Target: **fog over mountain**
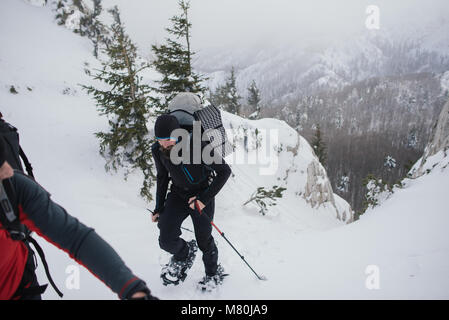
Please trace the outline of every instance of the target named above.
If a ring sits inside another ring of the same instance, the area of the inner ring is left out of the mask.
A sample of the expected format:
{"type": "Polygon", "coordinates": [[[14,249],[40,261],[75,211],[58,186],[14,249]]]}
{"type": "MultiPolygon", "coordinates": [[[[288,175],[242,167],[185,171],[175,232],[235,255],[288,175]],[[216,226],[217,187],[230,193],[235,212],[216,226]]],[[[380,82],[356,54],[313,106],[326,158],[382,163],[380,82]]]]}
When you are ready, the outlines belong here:
{"type": "MultiPolygon", "coordinates": [[[[213,0],[192,0],[190,14],[192,25],[192,47],[198,51],[214,47],[239,49],[256,45],[260,47],[270,47],[274,45],[293,45],[303,47],[323,47],[349,40],[362,31],[366,31],[365,22],[367,17],[366,8],[370,5],[378,5],[380,17],[380,32],[395,30],[406,31],[413,31],[447,16],[449,9],[448,1],[440,0],[431,0],[427,1],[417,0],[382,1],[350,0],[339,2],[328,0],[309,1],[279,0],[248,0],[244,1],[232,0],[227,1],[213,0]]],[[[163,26],[168,26],[168,19],[177,13],[177,1],[149,0],[104,0],[102,5],[106,8],[118,5],[122,13],[122,17],[130,34],[142,50],[149,50],[151,43],[163,40],[167,36],[163,26]]]]}
{"type": "MultiPolygon", "coordinates": [[[[383,177],[392,182],[401,177],[408,171],[408,166],[420,157],[429,138],[432,125],[436,120],[447,97],[439,82],[449,68],[449,2],[440,0],[368,1],[351,0],[340,2],[327,0],[315,1],[262,0],[236,1],[206,1],[192,0],[190,14],[192,25],[192,49],[197,52],[194,62],[195,69],[209,77],[207,84],[212,91],[224,82],[231,68],[235,68],[236,84],[243,106],[246,102],[248,85],[254,80],[261,91],[262,117],[273,117],[284,120],[310,141],[317,123],[321,126],[329,154],[328,169],[333,188],[338,190],[340,179],[350,177],[349,191],[342,195],[357,211],[362,209],[364,191],[362,181],[367,174],[372,173],[383,177]],[[367,29],[366,22],[373,12],[366,9],[370,6],[378,6],[379,29],[367,29]],[[398,162],[396,170],[384,171],[383,158],[393,154],[398,162]],[[388,114],[403,113],[404,117],[388,118],[388,114]],[[416,140],[412,147],[409,142],[411,136],[416,140]]],[[[103,0],[104,8],[117,4],[120,8],[129,33],[138,44],[142,55],[151,61],[151,44],[160,43],[168,36],[164,28],[169,26],[169,18],[178,13],[176,1],[147,1],[103,0]]]]}

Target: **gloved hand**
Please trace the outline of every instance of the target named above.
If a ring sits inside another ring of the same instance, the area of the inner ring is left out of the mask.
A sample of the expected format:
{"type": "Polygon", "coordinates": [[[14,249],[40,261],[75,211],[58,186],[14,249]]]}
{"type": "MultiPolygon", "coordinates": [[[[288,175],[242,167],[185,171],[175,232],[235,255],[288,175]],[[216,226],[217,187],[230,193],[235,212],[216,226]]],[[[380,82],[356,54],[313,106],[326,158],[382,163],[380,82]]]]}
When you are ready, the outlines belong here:
{"type": "Polygon", "coordinates": [[[158,298],[152,295],[150,289],[146,286],[145,282],[141,281],[138,285],[129,292],[127,298],[126,296],[126,300],[159,300],[158,298]]]}

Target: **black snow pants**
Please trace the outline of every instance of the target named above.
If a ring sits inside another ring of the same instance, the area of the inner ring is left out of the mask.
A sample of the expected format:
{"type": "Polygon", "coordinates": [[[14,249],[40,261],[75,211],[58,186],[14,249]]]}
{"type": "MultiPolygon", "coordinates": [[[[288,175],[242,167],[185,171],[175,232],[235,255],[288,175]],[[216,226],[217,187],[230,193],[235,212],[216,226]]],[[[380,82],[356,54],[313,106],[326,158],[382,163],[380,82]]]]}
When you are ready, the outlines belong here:
{"type": "MultiPolygon", "coordinates": [[[[181,226],[184,220],[190,215],[193,223],[196,240],[199,248],[202,252],[206,275],[213,275],[217,272],[218,251],[212,235],[212,226],[206,216],[201,216],[197,210],[193,210],[189,207],[186,199],[172,191],[169,192],[165,201],[164,208],[159,217],[158,226],[160,230],[159,242],[160,248],[174,255],[175,260],[185,260],[188,255],[188,247],[186,241],[180,238],[181,233],[181,226]]],[[[202,211],[212,219],[214,215],[214,198],[202,211]]]]}

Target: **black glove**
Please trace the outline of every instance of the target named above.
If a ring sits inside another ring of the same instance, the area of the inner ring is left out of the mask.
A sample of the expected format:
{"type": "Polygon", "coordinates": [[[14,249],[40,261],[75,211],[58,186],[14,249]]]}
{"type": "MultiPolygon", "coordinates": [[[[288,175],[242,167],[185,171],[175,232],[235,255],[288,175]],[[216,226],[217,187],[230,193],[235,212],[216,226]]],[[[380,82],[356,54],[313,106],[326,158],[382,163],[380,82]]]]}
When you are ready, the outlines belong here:
{"type": "Polygon", "coordinates": [[[143,281],[139,281],[141,282],[129,292],[126,298],[126,300],[160,300],[156,297],[151,295],[151,291],[149,289],[143,281]],[[138,292],[144,292],[146,296],[137,298],[132,298],[133,295],[138,292]]]}

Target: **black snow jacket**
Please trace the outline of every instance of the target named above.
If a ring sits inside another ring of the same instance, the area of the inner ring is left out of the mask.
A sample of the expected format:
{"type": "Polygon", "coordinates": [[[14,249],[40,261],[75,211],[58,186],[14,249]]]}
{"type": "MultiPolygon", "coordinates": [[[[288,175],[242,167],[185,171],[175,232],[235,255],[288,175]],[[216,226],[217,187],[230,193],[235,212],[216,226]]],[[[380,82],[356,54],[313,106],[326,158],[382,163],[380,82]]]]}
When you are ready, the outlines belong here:
{"type": "MultiPolygon", "coordinates": [[[[224,185],[232,172],[228,164],[220,157],[219,161],[209,164],[205,164],[203,160],[198,164],[193,164],[193,155],[190,156],[191,160],[189,164],[182,163],[175,165],[161,152],[159,143],[157,142],[152,145],[152,153],[155,163],[157,171],[156,205],[154,211],[159,213],[163,211],[164,204],[170,179],[172,183],[171,187],[171,191],[176,193],[186,200],[190,197],[195,196],[204,204],[206,205],[214,198],[224,185]]],[[[203,142],[201,148],[202,151],[207,144],[203,142]]]]}

